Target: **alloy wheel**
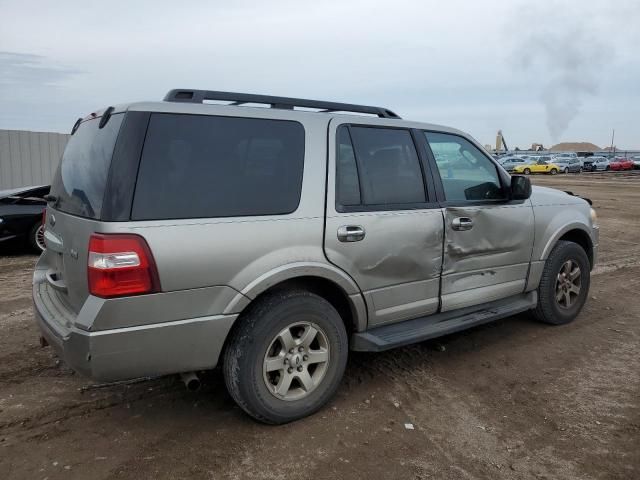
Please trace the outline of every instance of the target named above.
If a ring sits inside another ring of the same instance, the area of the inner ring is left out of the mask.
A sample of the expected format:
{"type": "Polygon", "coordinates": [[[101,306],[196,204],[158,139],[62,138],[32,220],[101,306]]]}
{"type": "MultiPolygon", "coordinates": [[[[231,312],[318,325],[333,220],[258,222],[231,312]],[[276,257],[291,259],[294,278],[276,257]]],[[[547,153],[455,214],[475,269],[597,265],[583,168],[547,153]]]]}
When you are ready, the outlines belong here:
{"type": "Polygon", "coordinates": [[[556,301],[561,308],[571,308],[575,303],[581,291],[581,271],[579,265],[573,260],[567,260],[562,266],[557,276],[556,285],[556,301]]]}
{"type": "Polygon", "coordinates": [[[328,339],[324,331],[316,324],[309,322],[300,322],[288,326],[279,332],[272,341],[265,355],[263,365],[263,378],[269,392],[277,398],[287,401],[298,400],[305,397],[318,387],[325,375],[330,361],[330,352],[328,339]]]}
{"type": "Polygon", "coordinates": [[[46,249],[46,246],[44,234],[44,226],[40,225],[37,229],[35,233],[35,242],[38,248],[43,251],[46,249]]]}

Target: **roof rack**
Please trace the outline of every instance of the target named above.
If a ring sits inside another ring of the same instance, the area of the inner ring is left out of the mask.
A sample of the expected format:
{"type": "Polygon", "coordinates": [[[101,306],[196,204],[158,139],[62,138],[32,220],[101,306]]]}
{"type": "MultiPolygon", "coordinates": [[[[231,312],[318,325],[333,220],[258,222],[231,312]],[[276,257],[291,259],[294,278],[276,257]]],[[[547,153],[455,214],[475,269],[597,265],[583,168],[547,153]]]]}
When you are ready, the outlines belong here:
{"type": "Polygon", "coordinates": [[[240,105],[250,103],[268,104],[273,108],[294,110],[294,107],[315,108],[323,112],[350,112],[372,114],[382,118],[401,119],[398,115],[386,108],[342,103],[274,96],[240,93],[186,89],[173,89],[166,94],[164,101],[172,102],[201,103],[208,101],[229,101],[231,105],[240,105]]]}

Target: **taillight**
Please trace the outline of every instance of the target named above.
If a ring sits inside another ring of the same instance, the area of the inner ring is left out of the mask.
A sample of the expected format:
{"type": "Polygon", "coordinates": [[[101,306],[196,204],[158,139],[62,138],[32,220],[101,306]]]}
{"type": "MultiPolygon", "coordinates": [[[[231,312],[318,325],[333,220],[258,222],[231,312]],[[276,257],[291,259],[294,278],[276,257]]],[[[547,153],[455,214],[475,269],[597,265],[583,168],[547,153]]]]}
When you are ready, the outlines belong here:
{"type": "Polygon", "coordinates": [[[141,236],[130,234],[93,234],[90,239],[88,257],[88,275],[89,291],[93,295],[105,298],[145,294],[158,292],[160,288],[156,266],[150,250],[145,240],[141,236]]]}

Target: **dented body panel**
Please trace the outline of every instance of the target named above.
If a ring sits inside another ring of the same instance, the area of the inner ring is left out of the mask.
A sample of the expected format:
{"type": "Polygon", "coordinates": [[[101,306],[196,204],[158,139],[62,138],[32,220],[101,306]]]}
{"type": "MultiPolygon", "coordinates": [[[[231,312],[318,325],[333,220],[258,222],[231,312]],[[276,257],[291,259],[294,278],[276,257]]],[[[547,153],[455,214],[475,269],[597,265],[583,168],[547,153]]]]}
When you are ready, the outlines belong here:
{"type": "Polygon", "coordinates": [[[445,209],[445,238],[442,280],[442,311],[471,306],[523,292],[534,242],[534,225],[532,208],[529,200],[513,204],[460,207],[449,207],[445,209]],[[474,224],[470,230],[458,231],[452,227],[455,218],[469,218],[474,224]]]}

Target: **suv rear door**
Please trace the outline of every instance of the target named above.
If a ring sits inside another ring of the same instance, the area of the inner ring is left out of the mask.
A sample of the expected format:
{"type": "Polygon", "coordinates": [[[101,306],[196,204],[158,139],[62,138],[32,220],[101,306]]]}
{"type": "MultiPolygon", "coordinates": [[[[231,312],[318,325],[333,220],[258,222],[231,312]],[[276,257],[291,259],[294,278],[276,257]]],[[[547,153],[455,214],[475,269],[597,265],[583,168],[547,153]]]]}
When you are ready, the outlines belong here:
{"type": "Polygon", "coordinates": [[[494,162],[478,147],[461,135],[431,131],[423,131],[421,138],[425,143],[440,203],[444,208],[445,232],[441,294],[441,312],[480,304],[507,297],[524,291],[533,245],[534,221],[531,201],[509,201],[507,197],[507,176],[503,176],[494,162]]]}
{"type": "Polygon", "coordinates": [[[443,218],[441,210],[436,203],[432,180],[426,170],[426,157],[416,149],[415,134],[409,129],[397,127],[397,121],[379,121],[374,124],[348,124],[333,118],[329,130],[329,155],[325,236],[324,245],[327,258],[354,278],[364,294],[368,309],[369,326],[390,323],[435,313],[439,306],[439,279],[442,266],[443,218]]]}
{"type": "Polygon", "coordinates": [[[39,264],[47,269],[46,278],[51,287],[57,291],[57,295],[75,312],[79,311],[88,295],[87,272],[87,250],[91,234],[100,230],[100,221],[103,211],[103,201],[107,187],[111,162],[117,138],[124,120],[125,113],[112,114],[107,123],[101,126],[101,117],[96,117],[82,122],[70,138],[52,183],[51,194],[55,201],[50,204],[47,210],[45,230],[45,240],[47,248],[39,264]]]}

